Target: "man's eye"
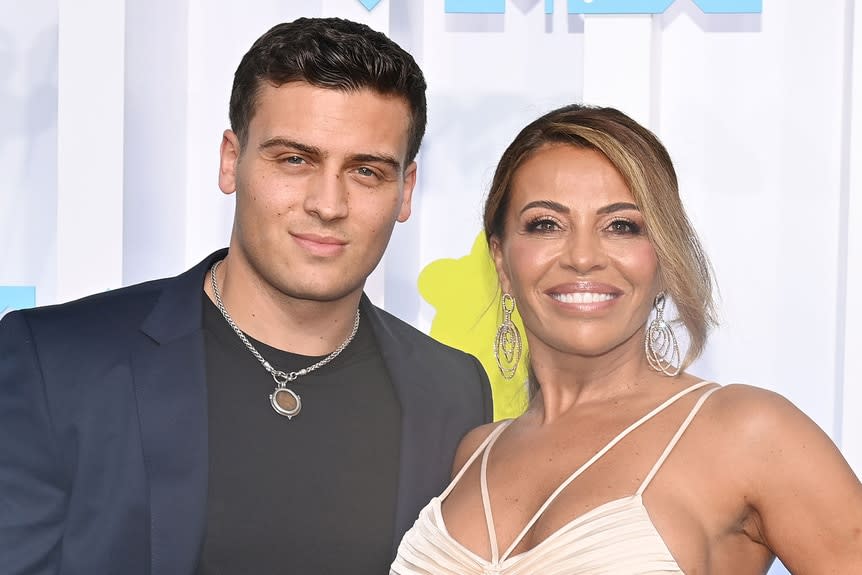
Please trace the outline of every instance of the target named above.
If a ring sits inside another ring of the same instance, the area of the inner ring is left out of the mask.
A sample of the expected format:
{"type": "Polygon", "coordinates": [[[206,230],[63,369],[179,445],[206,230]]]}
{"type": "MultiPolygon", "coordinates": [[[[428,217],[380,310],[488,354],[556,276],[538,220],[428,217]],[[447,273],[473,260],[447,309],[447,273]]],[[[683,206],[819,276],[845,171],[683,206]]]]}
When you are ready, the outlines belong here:
{"type": "Polygon", "coordinates": [[[291,156],[283,157],[282,161],[289,164],[293,164],[295,165],[302,164],[304,161],[302,157],[294,155],[291,156]]]}
{"type": "Polygon", "coordinates": [[[357,173],[358,173],[362,176],[368,177],[372,177],[376,176],[376,173],[371,169],[367,167],[364,166],[357,169],[357,173]]]}

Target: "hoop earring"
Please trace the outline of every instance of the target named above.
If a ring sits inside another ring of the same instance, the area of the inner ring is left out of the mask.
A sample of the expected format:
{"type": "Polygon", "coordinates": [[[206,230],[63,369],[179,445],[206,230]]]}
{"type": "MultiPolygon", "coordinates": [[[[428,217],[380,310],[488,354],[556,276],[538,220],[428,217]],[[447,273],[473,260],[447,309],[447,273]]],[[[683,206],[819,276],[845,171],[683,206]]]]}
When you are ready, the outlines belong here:
{"type": "Polygon", "coordinates": [[[647,326],[645,337],[645,352],[647,360],[651,368],[670,377],[676,376],[680,372],[681,366],[679,350],[677,340],[670,324],[665,321],[663,316],[666,298],[664,292],[660,292],[655,298],[654,305],[656,316],[647,326]]]}
{"type": "Polygon", "coordinates": [[[494,354],[499,368],[504,378],[508,380],[514,377],[521,357],[522,349],[521,337],[518,329],[511,319],[511,315],[515,308],[515,302],[510,294],[504,293],[501,300],[503,315],[503,321],[496,333],[494,348],[494,354]]]}

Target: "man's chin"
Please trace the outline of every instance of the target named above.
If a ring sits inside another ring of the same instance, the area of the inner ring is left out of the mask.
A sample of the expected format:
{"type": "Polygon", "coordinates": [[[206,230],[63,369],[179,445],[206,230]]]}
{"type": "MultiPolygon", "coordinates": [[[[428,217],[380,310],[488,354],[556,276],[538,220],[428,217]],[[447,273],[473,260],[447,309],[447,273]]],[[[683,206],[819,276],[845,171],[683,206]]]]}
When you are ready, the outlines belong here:
{"type": "Polygon", "coordinates": [[[282,290],[282,293],[292,299],[303,301],[321,303],[335,303],[359,297],[362,294],[363,284],[355,286],[298,286],[292,289],[282,290]]]}

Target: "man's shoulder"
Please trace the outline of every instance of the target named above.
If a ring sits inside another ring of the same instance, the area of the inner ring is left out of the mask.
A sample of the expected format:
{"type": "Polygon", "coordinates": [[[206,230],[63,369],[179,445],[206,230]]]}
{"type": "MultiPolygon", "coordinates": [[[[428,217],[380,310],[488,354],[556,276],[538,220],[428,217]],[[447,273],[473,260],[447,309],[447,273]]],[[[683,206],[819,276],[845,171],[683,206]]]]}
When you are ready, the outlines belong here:
{"type": "Polygon", "coordinates": [[[39,358],[40,366],[44,373],[64,373],[69,384],[90,378],[128,355],[142,339],[141,326],[151,312],[169,280],[165,279],[134,285],[89,296],[65,303],[10,312],[0,320],[0,350],[15,354],[22,360],[30,353],[39,358]]]}
{"type": "Polygon", "coordinates": [[[370,308],[387,330],[401,342],[413,346],[423,347],[423,352],[427,351],[434,353],[450,354],[467,358],[471,356],[461,351],[440,342],[403,320],[389,312],[372,304],[370,308]]]}
{"type": "Polygon", "coordinates": [[[465,352],[441,343],[388,312],[370,304],[366,310],[372,314],[378,342],[384,354],[395,364],[400,366],[400,373],[410,373],[411,384],[418,385],[439,397],[438,408],[444,411],[452,409],[475,416],[464,430],[491,420],[492,415],[491,392],[488,378],[483,367],[477,358],[465,352]]]}
{"type": "Polygon", "coordinates": [[[86,296],[73,301],[12,312],[21,315],[32,325],[38,326],[49,324],[54,327],[67,323],[83,322],[101,324],[114,324],[125,319],[137,318],[154,304],[165,286],[175,278],[162,278],[86,296]]]}
{"type": "Polygon", "coordinates": [[[415,352],[410,355],[436,368],[436,371],[446,371],[446,367],[473,372],[481,372],[482,368],[475,357],[465,352],[447,345],[435,339],[401,319],[387,311],[371,304],[370,309],[386,334],[385,339],[381,338],[378,332],[378,343],[387,344],[403,347],[405,351],[415,352]]]}
{"type": "Polygon", "coordinates": [[[202,290],[203,270],[213,258],[222,257],[222,252],[216,252],[194,267],[176,276],[156,279],[91,295],[69,302],[17,311],[10,314],[24,320],[34,331],[55,330],[64,331],[68,328],[79,332],[96,333],[115,333],[129,326],[139,326],[165,295],[173,298],[169,311],[185,313],[188,305],[197,299],[202,290]]]}
{"type": "Polygon", "coordinates": [[[0,322],[0,329],[12,337],[26,337],[38,348],[64,355],[68,354],[109,356],[113,353],[121,353],[129,348],[155,314],[163,322],[182,322],[184,317],[200,317],[200,310],[187,309],[196,301],[201,301],[202,288],[188,271],[178,276],[152,280],[87,296],[74,301],[10,312],[0,322]],[[183,309],[165,303],[178,299],[178,294],[182,294],[183,309]]]}

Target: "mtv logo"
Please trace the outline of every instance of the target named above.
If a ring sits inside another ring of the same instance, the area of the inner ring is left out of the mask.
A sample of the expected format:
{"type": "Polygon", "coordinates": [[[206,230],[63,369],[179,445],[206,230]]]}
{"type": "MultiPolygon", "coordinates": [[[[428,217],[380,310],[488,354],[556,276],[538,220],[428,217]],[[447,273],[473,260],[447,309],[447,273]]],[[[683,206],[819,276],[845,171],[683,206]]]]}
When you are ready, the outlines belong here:
{"type": "Polygon", "coordinates": [[[0,286],[0,319],[8,313],[14,310],[34,307],[36,303],[35,292],[35,286],[0,286]]]}

